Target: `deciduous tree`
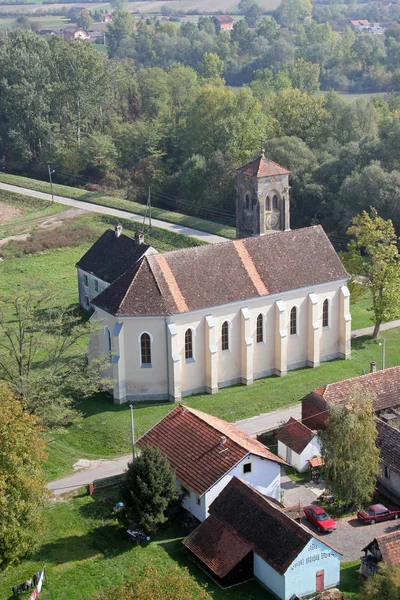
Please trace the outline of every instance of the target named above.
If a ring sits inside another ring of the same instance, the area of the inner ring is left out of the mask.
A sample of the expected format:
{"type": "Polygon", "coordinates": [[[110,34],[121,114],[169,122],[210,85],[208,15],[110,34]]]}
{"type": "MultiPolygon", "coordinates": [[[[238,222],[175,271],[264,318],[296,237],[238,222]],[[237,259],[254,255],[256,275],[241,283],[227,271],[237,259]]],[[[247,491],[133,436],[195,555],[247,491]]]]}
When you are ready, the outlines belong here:
{"type": "Polygon", "coordinates": [[[400,600],[400,571],[399,567],[391,568],[382,563],[380,563],[378,570],[375,574],[366,580],[361,591],[361,600],[400,600]]]}

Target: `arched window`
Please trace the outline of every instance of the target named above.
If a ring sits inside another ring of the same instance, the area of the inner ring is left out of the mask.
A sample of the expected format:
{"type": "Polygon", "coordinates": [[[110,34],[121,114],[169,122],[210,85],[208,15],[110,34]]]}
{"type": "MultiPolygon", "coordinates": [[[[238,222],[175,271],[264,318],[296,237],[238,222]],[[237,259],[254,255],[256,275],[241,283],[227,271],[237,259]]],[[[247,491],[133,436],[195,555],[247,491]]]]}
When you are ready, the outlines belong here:
{"type": "Polygon", "coordinates": [[[110,331],[108,327],[105,327],[104,331],[105,339],[105,349],[107,356],[111,357],[112,348],[111,341],[111,335],[110,331]]]}
{"type": "Polygon", "coordinates": [[[151,339],[149,334],[147,333],[143,333],[140,338],[141,360],[141,364],[144,365],[151,365],[151,339]]]}
{"type": "Polygon", "coordinates": [[[274,209],[278,209],[278,199],[277,195],[274,195],[272,201],[272,208],[274,209]]]}
{"type": "Polygon", "coordinates": [[[229,326],[227,321],[226,321],[222,324],[221,333],[221,341],[222,351],[229,350],[229,326]]]}
{"type": "Polygon", "coordinates": [[[297,307],[293,307],[291,310],[290,315],[290,335],[294,335],[297,334],[297,307]]]}
{"type": "Polygon", "coordinates": [[[323,327],[328,327],[329,325],[329,300],[327,299],[325,299],[323,303],[322,319],[322,323],[323,327]]]}
{"type": "Polygon", "coordinates": [[[263,316],[264,315],[260,314],[257,316],[256,327],[256,339],[257,343],[263,342],[264,340],[264,336],[263,327],[264,321],[263,316]]]}
{"type": "Polygon", "coordinates": [[[191,330],[190,328],[186,330],[185,335],[185,359],[188,360],[193,359],[193,335],[192,328],[191,330]]]}
{"type": "Polygon", "coordinates": [[[245,200],[246,210],[250,210],[252,208],[251,205],[251,194],[250,192],[246,192],[245,196],[245,200]]]}
{"type": "Polygon", "coordinates": [[[271,201],[269,196],[267,196],[266,201],[266,210],[269,211],[271,210],[271,201]]]}

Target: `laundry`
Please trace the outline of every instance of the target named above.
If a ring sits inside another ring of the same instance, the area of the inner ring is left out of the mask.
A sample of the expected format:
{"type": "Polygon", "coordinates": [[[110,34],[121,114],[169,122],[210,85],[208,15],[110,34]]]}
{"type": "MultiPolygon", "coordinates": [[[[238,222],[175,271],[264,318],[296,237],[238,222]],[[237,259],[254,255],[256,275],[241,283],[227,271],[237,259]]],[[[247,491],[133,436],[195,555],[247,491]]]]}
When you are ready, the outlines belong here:
{"type": "Polygon", "coordinates": [[[24,582],[20,584],[11,586],[10,588],[13,595],[16,595],[24,593],[35,587],[34,591],[28,599],[29,600],[35,600],[39,595],[43,583],[44,575],[44,567],[43,570],[38,572],[33,575],[33,577],[29,578],[24,582]]]}

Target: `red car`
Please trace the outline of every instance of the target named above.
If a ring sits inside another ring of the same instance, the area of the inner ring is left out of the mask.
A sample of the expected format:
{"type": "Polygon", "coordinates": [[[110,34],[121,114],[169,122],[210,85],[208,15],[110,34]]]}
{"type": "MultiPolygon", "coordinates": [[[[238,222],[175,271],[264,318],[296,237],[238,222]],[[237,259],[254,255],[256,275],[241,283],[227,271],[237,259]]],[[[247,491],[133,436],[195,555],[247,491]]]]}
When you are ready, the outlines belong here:
{"type": "Polygon", "coordinates": [[[310,505],[303,508],[304,513],[306,518],[317,527],[320,532],[324,532],[329,533],[336,529],[336,522],[320,507],[314,505],[310,505]]]}
{"type": "Polygon", "coordinates": [[[382,521],[393,519],[398,519],[400,514],[400,510],[390,510],[381,504],[375,504],[364,510],[362,510],[357,513],[357,517],[361,522],[373,525],[377,522],[382,521]]]}

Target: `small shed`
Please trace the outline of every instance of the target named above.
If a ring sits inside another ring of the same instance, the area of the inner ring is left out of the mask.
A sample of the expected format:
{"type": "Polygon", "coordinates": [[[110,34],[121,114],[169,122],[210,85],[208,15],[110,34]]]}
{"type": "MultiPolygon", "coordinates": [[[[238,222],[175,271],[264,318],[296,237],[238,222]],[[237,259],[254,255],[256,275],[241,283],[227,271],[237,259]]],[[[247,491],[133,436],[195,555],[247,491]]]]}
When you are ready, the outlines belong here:
{"type": "Polygon", "coordinates": [[[323,458],[319,456],[320,457],[314,457],[310,459],[307,461],[309,465],[309,480],[315,482],[315,483],[319,483],[321,475],[321,472],[324,465],[325,464],[323,458]]]}
{"type": "Polygon", "coordinates": [[[362,549],[364,556],[361,560],[361,566],[360,571],[363,576],[368,577],[374,574],[377,568],[379,562],[384,562],[387,566],[394,567],[400,566],[400,531],[394,531],[394,532],[383,535],[373,539],[369,544],[362,549]]]}
{"type": "Polygon", "coordinates": [[[277,435],[278,445],[278,455],[285,460],[299,472],[305,472],[309,467],[308,460],[321,454],[321,444],[317,432],[312,430],[292,417],[282,428],[277,435]]]}

